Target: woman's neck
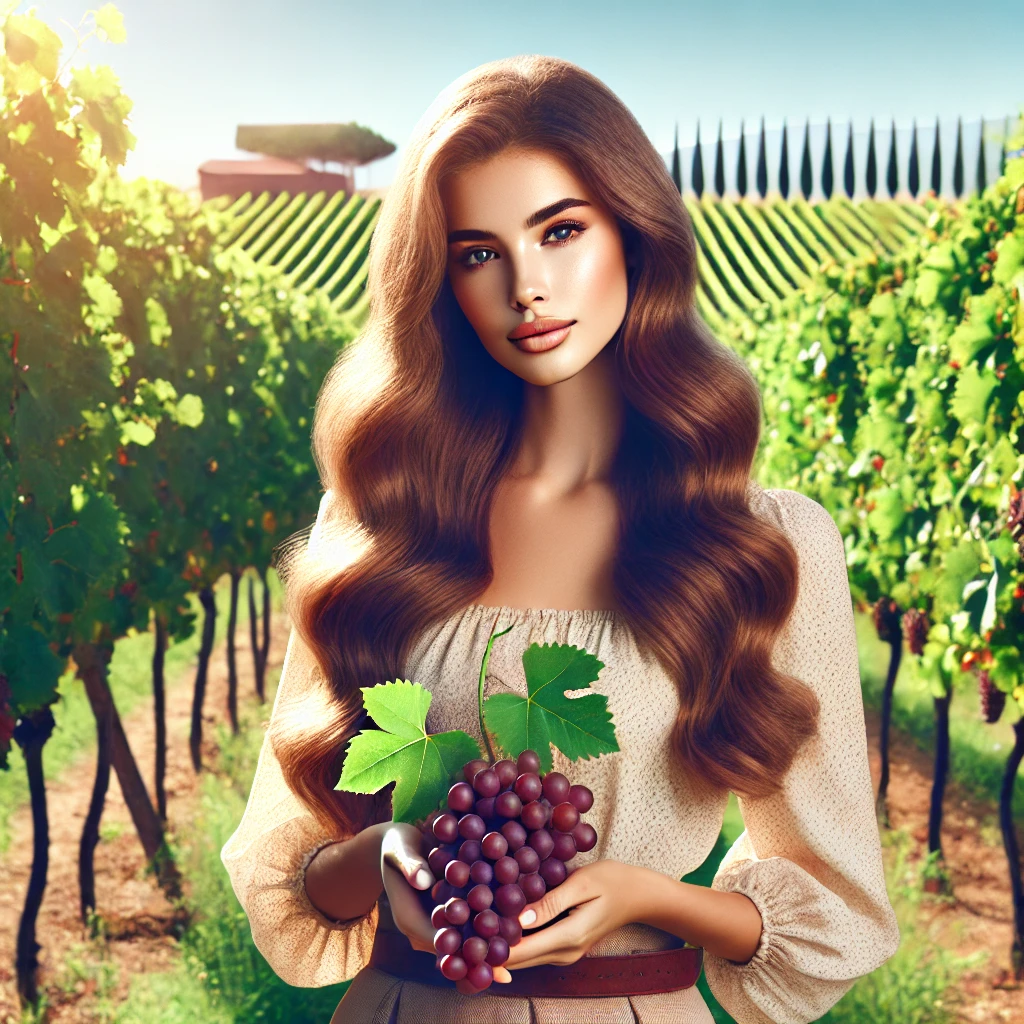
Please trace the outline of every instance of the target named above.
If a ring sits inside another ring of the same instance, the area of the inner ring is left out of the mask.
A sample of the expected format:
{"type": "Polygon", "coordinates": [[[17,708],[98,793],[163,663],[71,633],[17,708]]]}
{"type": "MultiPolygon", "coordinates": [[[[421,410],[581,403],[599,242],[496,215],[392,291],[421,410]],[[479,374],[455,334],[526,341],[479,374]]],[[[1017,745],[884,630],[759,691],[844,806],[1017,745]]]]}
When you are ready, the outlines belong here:
{"type": "Polygon", "coordinates": [[[582,369],[570,378],[548,385],[527,384],[525,388],[521,443],[508,477],[515,480],[532,482],[544,498],[555,498],[569,495],[590,484],[607,480],[620,442],[624,409],[624,400],[616,372],[613,347],[610,343],[582,369]]]}

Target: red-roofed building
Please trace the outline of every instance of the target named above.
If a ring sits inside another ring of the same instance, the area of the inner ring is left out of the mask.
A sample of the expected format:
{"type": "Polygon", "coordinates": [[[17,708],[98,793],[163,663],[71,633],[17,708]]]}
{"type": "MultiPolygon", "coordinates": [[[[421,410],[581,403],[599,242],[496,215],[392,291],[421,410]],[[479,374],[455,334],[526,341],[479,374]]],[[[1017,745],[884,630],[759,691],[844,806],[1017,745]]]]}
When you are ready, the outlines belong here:
{"type": "Polygon", "coordinates": [[[276,194],[281,192],[314,194],[320,192],[331,194],[340,191],[355,192],[353,177],[341,173],[317,171],[300,162],[270,157],[249,160],[208,160],[199,167],[200,189],[203,201],[223,194],[236,198],[248,192],[255,196],[265,192],[276,194]]]}

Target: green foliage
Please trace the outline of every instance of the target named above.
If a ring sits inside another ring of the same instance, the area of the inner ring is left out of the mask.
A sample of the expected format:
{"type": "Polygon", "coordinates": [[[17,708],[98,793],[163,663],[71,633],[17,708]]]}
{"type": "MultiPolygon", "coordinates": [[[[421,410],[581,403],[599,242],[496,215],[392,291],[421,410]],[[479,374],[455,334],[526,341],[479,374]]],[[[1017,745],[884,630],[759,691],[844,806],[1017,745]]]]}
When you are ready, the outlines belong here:
{"type": "Polygon", "coordinates": [[[359,165],[365,164],[389,155],[395,151],[395,145],[366,127],[351,122],[346,124],[239,126],[236,133],[236,146],[241,149],[287,159],[313,159],[359,165]]]}
{"type": "MultiPolygon", "coordinates": [[[[307,433],[318,389],[354,326],[319,293],[303,294],[241,252],[226,252],[224,217],[212,205],[196,209],[191,198],[160,182],[119,180],[115,170],[135,141],[124,123],[131,106],[108,67],[59,68],[60,38],[35,16],[4,12],[3,96],[0,108],[0,342],[10,358],[0,359],[0,386],[10,398],[0,408],[0,531],[12,542],[0,547],[0,672],[7,701],[0,709],[0,768],[4,765],[14,719],[54,699],[58,680],[77,645],[111,645],[129,630],[146,628],[152,612],[164,619],[172,642],[190,636],[197,618],[185,598],[233,569],[269,564],[275,544],[304,525],[320,494],[307,433]]],[[[90,14],[96,35],[113,42],[125,39],[122,17],[109,3],[90,14]]]]}
{"type": "Polygon", "coordinates": [[[565,644],[534,644],[522,654],[528,693],[525,697],[512,693],[493,694],[484,701],[484,722],[506,754],[515,757],[525,749],[534,749],[540,758],[542,771],[550,771],[552,766],[551,744],[572,761],[619,750],[605,696],[592,692],[580,695],[578,691],[589,690],[589,684],[597,680],[602,663],[588,651],[565,644]],[[568,690],[578,694],[575,698],[566,697],[568,690]]]}
{"type": "Polygon", "coordinates": [[[363,730],[350,741],[340,779],[335,789],[372,795],[393,781],[392,816],[394,820],[412,822],[421,820],[437,807],[450,787],[452,778],[466,762],[480,756],[479,746],[469,735],[459,729],[429,736],[424,725],[433,695],[418,683],[398,680],[362,689],[365,709],[379,728],[363,730]]]}
{"type": "MultiPolygon", "coordinates": [[[[937,697],[959,680],[966,655],[984,659],[994,681],[1024,708],[1024,685],[1016,643],[1023,629],[1021,548],[1011,533],[1012,509],[1024,470],[1024,330],[1022,253],[1024,249],[1024,159],[1014,159],[999,182],[962,204],[926,198],[926,231],[897,252],[869,252],[843,263],[826,263],[775,311],[761,310],[749,319],[736,318],[721,331],[757,373],[766,417],[757,475],[765,486],[791,488],[814,497],[829,509],[845,537],[852,592],[859,603],[872,604],[883,596],[926,612],[933,629],[922,665],[931,675],[937,697]]],[[[1008,144],[1019,147],[1024,138],[1024,120],[1008,144]]]]}

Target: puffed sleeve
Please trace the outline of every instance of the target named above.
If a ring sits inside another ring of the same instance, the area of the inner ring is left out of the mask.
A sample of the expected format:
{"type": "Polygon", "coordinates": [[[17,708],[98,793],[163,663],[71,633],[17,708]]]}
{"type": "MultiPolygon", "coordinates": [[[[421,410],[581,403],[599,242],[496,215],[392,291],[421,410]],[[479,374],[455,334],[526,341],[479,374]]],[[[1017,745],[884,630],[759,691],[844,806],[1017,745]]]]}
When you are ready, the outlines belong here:
{"type": "MultiPolygon", "coordinates": [[[[276,974],[293,987],[321,987],[350,979],[368,962],[379,911],[375,904],[368,915],[339,923],[327,918],[313,906],[305,890],[305,869],[316,852],[343,836],[326,834],[289,787],[267,736],[262,746],[244,814],[238,826],[221,851],[221,859],[229,875],[233,890],[248,918],[254,943],[276,974]]],[[[290,634],[271,718],[271,727],[280,706],[305,688],[316,669],[315,657],[293,628],[290,634]]],[[[314,548],[331,492],[324,494],[308,544],[314,548]]]]}
{"type": "Polygon", "coordinates": [[[860,976],[870,973],[892,956],[901,942],[897,920],[887,893],[869,764],[853,610],[841,533],[827,510],[814,500],[792,490],[765,491],[776,510],[776,518],[799,553],[799,590],[793,611],[772,652],[776,667],[813,687],[820,703],[819,734],[802,747],[784,780],[781,791],[771,797],[739,801],[745,828],[723,859],[711,888],[744,893],[757,907],[762,917],[762,936],[753,957],[744,964],[705,953],[704,970],[709,988],[724,1009],[740,1024],[811,1024],[833,1007],[860,976]]]}

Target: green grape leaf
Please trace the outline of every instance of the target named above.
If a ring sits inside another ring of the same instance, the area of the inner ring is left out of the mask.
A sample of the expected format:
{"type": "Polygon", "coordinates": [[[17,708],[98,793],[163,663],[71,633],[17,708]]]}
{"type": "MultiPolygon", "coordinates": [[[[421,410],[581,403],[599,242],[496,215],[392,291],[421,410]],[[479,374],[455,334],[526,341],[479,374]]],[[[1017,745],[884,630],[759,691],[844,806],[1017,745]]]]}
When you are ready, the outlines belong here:
{"type": "Polygon", "coordinates": [[[550,771],[552,767],[551,743],[572,761],[619,751],[611,714],[607,709],[607,697],[592,691],[584,695],[571,698],[566,696],[567,691],[589,690],[603,665],[592,653],[571,645],[534,643],[522,654],[528,693],[526,697],[511,693],[493,694],[483,702],[484,723],[506,754],[514,758],[525,749],[535,749],[540,759],[542,772],[550,771]]]}
{"type": "Polygon", "coordinates": [[[124,43],[126,39],[123,16],[112,3],[107,3],[94,12],[94,16],[96,27],[101,36],[105,36],[111,42],[117,44],[124,43]]]}
{"type": "Polygon", "coordinates": [[[375,793],[391,782],[396,783],[392,795],[392,816],[394,821],[419,822],[438,806],[452,784],[452,780],[465,763],[480,756],[479,747],[472,737],[460,729],[428,736],[424,726],[433,695],[418,683],[398,680],[362,689],[364,708],[379,728],[363,730],[350,741],[336,790],[367,794],[375,793]]]}
{"type": "Polygon", "coordinates": [[[185,394],[178,402],[175,408],[175,414],[178,421],[181,425],[195,428],[202,424],[204,417],[204,408],[201,396],[194,394],[185,394]]]}

